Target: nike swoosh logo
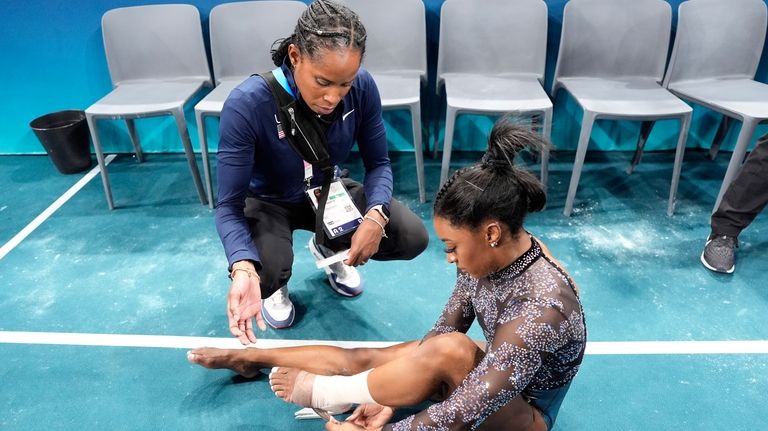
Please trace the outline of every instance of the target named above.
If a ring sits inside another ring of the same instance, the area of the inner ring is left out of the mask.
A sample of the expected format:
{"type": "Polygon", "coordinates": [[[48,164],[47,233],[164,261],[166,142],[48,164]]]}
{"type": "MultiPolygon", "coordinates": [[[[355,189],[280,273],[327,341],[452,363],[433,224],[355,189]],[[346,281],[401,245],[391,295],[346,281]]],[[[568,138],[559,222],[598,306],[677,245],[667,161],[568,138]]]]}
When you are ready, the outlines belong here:
{"type": "Polygon", "coordinates": [[[353,113],[355,109],[352,109],[352,110],[344,114],[343,113],[342,120],[343,122],[347,117],[348,116],[352,113],[353,113]]]}

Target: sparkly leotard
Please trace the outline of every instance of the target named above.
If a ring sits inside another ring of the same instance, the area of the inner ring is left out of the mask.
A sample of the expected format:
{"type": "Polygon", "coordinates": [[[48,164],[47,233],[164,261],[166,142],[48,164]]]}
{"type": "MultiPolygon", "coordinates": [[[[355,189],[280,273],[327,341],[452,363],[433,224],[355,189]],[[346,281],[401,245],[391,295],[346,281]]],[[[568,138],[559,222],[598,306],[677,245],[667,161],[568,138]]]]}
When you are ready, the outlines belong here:
{"type": "Polygon", "coordinates": [[[534,238],[531,247],[508,267],[481,280],[465,274],[460,274],[453,292],[440,317],[425,339],[440,334],[459,331],[465,333],[470,327],[476,316],[487,340],[486,355],[447,399],[401,421],[387,426],[384,430],[454,430],[475,429],[487,418],[517,396],[560,388],[569,384],[579,369],[586,344],[586,331],[582,308],[571,281],[564,271],[544,254],[534,238]]]}

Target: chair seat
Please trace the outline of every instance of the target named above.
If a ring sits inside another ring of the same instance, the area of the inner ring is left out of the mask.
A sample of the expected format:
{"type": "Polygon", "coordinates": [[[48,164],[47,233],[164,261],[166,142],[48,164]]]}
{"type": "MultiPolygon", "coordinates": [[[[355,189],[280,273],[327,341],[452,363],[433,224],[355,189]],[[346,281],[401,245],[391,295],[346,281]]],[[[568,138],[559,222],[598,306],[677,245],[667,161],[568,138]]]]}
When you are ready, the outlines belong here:
{"type": "Polygon", "coordinates": [[[691,107],[652,80],[628,79],[574,78],[563,78],[559,81],[577,100],[583,109],[615,118],[628,118],[641,119],[645,117],[652,119],[657,119],[663,117],[673,117],[692,112],[691,107]]]}
{"type": "Polygon", "coordinates": [[[546,110],[552,108],[552,102],[539,81],[535,76],[491,76],[475,74],[451,74],[443,74],[447,101],[448,106],[463,110],[497,112],[546,110]]]}
{"type": "Polygon", "coordinates": [[[382,105],[384,109],[399,106],[406,106],[418,103],[420,99],[421,77],[419,71],[399,71],[395,72],[371,72],[380,94],[382,105]]]}
{"type": "Polygon", "coordinates": [[[241,78],[227,79],[222,80],[219,84],[200,101],[195,106],[196,111],[207,113],[220,113],[223,107],[225,101],[233,89],[237,87],[246,77],[241,78]]]}
{"type": "Polygon", "coordinates": [[[668,86],[671,91],[702,105],[724,113],[761,119],[768,119],[768,85],[748,79],[710,79],[675,83],[668,86]]]}
{"type": "Polygon", "coordinates": [[[86,109],[85,114],[99,116],[116,116],[145,115],[155,113],[163,113],[183,106],[204,84],[204,79],[197,79],[190,78],[170,81],[144,82],[136,82],[120,84],[108,94],[86,109]]]}

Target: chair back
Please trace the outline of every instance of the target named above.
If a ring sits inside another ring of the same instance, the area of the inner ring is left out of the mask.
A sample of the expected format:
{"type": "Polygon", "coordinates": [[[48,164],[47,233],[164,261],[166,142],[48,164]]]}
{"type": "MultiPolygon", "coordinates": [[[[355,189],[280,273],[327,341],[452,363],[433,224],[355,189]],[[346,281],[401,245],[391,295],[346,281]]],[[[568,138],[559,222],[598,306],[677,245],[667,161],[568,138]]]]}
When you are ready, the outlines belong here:
{"type": "Polygon", "coordinates": [[[763,50],[768,22],[768,8],[763,0],[691,0],[680,3],[677,30],[672,54],[664,83],[665,87],[676,82],[719,78],[754,79],[763,50]]]}
{"type": "Polygon", "coordinates": [[[378,73],[411,71],[420,75],[422,79],[426,79],[427,68],[426,37],[426,26],[425,9],[422,0],[339,0],[344,4],[357,13],[366,30],[367,35],[366,44],[366,53],[363,62],[363,66],[374,74],[378,73]]]}
{"type": "Polygon", "coordinates": [[[671,6],[663,0],[571,0],[565,5],[562,30],[554,81],[555,90],[560,78],[587,77],[614,79],[628,78],[651,79],[661,83],[663,76],[669,47],[671,28],[671,6]]]}
{"type": "Polygon", "coordinates": [[[102,18],[102,28],[106,57],[113,86],[130,82],[190,78],[203,80],[210,86],[211,80],[207,57],[204,46],[199,12],[193,5],[167,4],[118,8],[107,11],[102,18]]]}
{"type": "Polygon", "coordinates": [[[543,81],[546,59],[547,29],[547,6],[543,0],[446,0],[442,6],[441,13],[437,71],[438,89],[445,73],[474,73],[494,75],[532,75],[543,81]]]}
{"type": "Polygon", "coordinates": [[[219,4],[211,10],[209,21],[210,25],[210,39],[214,76],[217,82],[230,78],[244,78],[253,74],[272,70],[275,66],[271,58],[271,48],[278,39],[288,37],[293,31],[301,14],[307,9],[303,2],[288,0],[264,0],[219,4]]]}

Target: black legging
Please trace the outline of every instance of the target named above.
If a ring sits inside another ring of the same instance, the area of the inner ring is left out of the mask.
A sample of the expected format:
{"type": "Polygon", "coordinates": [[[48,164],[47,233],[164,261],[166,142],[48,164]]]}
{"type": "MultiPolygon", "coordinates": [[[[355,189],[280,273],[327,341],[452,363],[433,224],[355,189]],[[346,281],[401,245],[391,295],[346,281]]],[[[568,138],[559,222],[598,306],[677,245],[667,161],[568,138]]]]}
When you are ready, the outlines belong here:
{"type": "MultiPolygon", "coordinates": [[[[293,260],[293,231],[298,229],[314,231],[315,223],[315,214],[308,201],[300,204],[287,204],[266,202],[257,198],[247,197],[244,213],[249,225],[252,238],[259,252],[262,266],[260,270],[262,299],[270,296],[282,286],[286,284],[291,277],[293,260]]],[[[390,205],[390,220],[386,227],[387,238],[382,238],[378,252],[370,258],[376,260],[411,260],[426,249],[429,238],[422,220],[409,209],[394,198],[390,205]]],[[[344,183],[358,209],[363,213],[367,205],[362,184],[344,178],[344,183]]],[[[352,234],[347,234],[333,240],[327,240],[326,245],[337,252],[350,247],[352,234]]]]}

